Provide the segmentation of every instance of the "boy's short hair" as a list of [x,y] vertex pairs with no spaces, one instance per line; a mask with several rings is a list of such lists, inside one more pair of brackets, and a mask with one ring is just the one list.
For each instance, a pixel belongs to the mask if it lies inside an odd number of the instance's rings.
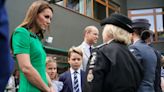
[[74,46],[70,48],[68,52],[68,58],[70,58],[71,54],[72,52],[73,54],[73,52],[78,54],[83,57],[83,55],[82,50],[78,47],[74,47]]

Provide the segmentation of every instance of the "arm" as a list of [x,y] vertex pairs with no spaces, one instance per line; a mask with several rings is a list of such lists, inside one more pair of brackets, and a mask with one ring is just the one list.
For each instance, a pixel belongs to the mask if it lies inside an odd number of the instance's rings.
[[52,87],[52,82],[48,74],[47,73],[46,71],[46,76],[48,81],[48,85],[50,88],[51,92],[55,92],[53,86]]
[[30,58],[28,54],[17,54],[16,57],[18,61],[18,63],[20,67],[20,68],[30,83],[31,83],[41,90],[45,92],[50,92],[50,88],[45,84],[41,78],[41,77],[34,67],[32,66],[30,62]]

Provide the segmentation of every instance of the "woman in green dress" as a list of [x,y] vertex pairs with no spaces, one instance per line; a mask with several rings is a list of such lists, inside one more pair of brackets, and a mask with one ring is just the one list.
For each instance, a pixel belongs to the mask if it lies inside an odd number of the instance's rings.
[[54,92],[54,90],[52,87],[50,79],[47,74],[46,71],[45,63],[46,59],[46,54],[43,48],[43,46],[41,42],[41,40],[43,37],[43,33],[48,30],[49,30],[49,25],[50,25],[53,14],[53,10],[50,6],[46,1],[39,0],[34,2],[33,2],[31,6],[29,8],[26,15],[24,20],[15,30],[12,36],[12,47],[13,53],[15,57],[19,67],[20,75],[20,79],[19,92]]

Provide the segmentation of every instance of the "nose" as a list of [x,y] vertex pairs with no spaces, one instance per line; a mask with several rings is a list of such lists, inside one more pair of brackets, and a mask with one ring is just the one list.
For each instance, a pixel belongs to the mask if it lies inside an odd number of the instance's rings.
[[56,71],[53,69],[50,71],[54,73]]
[[78,63],[80,61],[76,59],[75,62],[76,63]]
[[96,39],[100,38],[99,37],[99,35],[96,35]]
[[48,19],[47,22],[47,24],[50,24],[51,23],[51,19]]
[[97,38],[99,38],[99,35],[97,35]]
[[77,60],[75,60],[75,63],[79,61]]

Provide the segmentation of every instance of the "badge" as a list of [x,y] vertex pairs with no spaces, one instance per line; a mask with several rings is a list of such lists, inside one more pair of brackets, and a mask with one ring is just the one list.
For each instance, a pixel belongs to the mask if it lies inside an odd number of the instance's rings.
[[92,81],[94,78],[92,71],[93,70],[89,70],[87,77],[87,81],[89,82],[93,82]]
[[91,65],[94,64],[95,64],[96,56],[97,55],[96,52],[93,52],[90,63]]
[[134,52],[134,49],[130,49],[130,52]]
[[95,65],[90,65],[89,67],[90,69],[95,67]]

